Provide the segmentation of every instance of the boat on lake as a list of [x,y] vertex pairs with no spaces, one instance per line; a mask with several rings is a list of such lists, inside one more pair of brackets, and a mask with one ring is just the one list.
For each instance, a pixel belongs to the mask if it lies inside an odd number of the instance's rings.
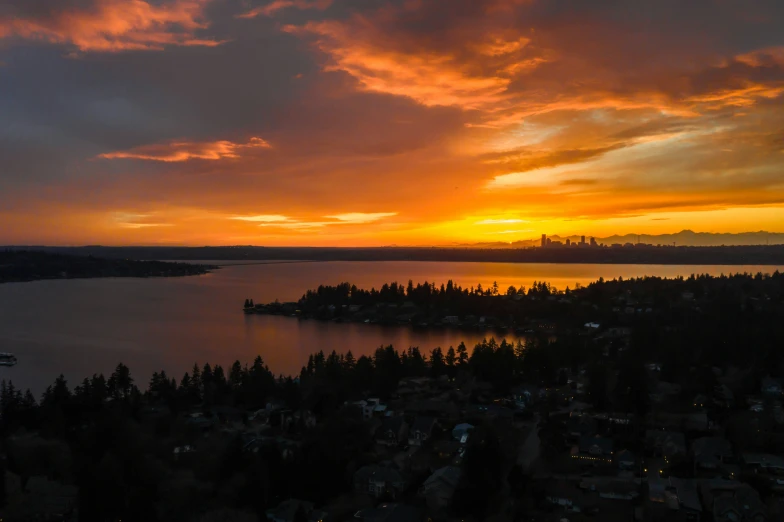
[[0,366],[13,366],[17,363],[17,359],[15,355],[11,353],[0,353]]

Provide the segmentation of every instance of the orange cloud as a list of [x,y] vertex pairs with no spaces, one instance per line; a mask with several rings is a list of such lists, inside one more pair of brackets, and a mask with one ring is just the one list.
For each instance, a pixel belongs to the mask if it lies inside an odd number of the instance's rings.
[[237,18],[250,19],[260,16],[272,17],[281,11],[290,8],[295,8],[301,10],[315,9],[323,11],[331,5],[333,0],[275,0],[265,5],[257,7],[241,14],[237,15]]
[[784,47],[773,47],[769,48],[757,50],[737,56],[735,60],[753,67],[779,66],[784,64]]
[[13,37],[59,44],[69,44],[84,52],[114,52],[132,50],[160,50],[167,46],[217,46],[223,42],[197,37],[196,32],[209,26],[203,15],[204,7],[212,0],[177,0],[161,4],[145,0],[96,0],[91,9],[53,8],[49,15],[36,17],[22,15],[0,18],[0,39]]
[[266,141],[258,137],[254,137],[244,144],[240,144],[225,140],[212,142],[195,142],[179,141],[163,144],[146,145],[125,151],[119,151],[101,154],[98,158],[109,159],[133,159],[166,162],[182,162],[194,159],[209,160],[217,160],[240,157],[240,151],[244,149],[266,149],[272,146]]
[[[515,125],[527,117],[559,111],[588,111],[601,109],[649,110],[693,119],[708,111],[753,105],[760,100],[774,98],[784,92],[784,48],[776,47],[748,53],[716,66],[711,55],[684,65],[673,59],[670,68],[654,67],[645,61],[620,65],[611,63],[624,57],[623,34],[618,26],[602,27],[607,21],[585,21],[586,28],[576,31],[570,25],[527,29],[507,29],[515,14],[523,19],[532,2],[500,2],[485,0],[469,5],[459,1],[458,16],[428,3],[408,2],[398,7],[385,6],[369,14],[351,16],[342,20],[312,21],[300,26],[286,25],[284,31],[312,39],[316,48],[327,57],[322,69],[328,72],[343,72],[353,77],[361,90],[410,98],[427,107],[451,106],[478,113],[478,119],[470,126],[496,128]],[[592,42],[579,39],[590,27]],[[779,67],[778,73],[755,70],[765,67]],[[470,16],[470,24],[459,16]]]
[[148,221],[153,218],[155,214],[149,213],[145,214],[141,213],[116,212],[113,216],[113,219],[118,227],[126,229],[137,230],[142,229],[173,226],[173,223],[155,222]]
[[522,49],[532,41],[525,37],[521,37],[514,40],[507,40],[501,37],[497,37],[486,43],[482,43],[477,46],[478,51],[482,54],[490,56],[500,56],[516,52]]
[[335,219],[342,223],[357,224],[362,224],[375,222],[388,217],[392,217],[397,215],[397,212],[379,213],[364,213],[355,212],[351,213],[346,213],[328,216],[324,216],[326,217]]
[[493,75],[485,76],[472,74],[468,67],[463,67],[455,57],[445,53],[436,53],[421,49],[414,52],[401,52],[381,41],[373,41],[373,27],[364,20],[356,20],[356,26],[333,21],[311,22],[303,26],[285,26],[283,30],[295,34],[316,36],[316,46],[331,57],[331,62],[324,67],[328,71],[344,71],[357,79],[361,87],[365,90],[412,98],[425,106],[456,105],[466,109],[487,108],[503,100],[511,79]]
[[257,223],[259,227],[271,227],[283,229],[306,231],[336,225],[365,225],[377,222],[389,217],[397,216],[398,212],[363,213],[359,211],[325,216],[322,216],[329,221],[311,221],[298,219],[279,214],[267,214],[243,216],[233,216],[229,218],[233,220]]

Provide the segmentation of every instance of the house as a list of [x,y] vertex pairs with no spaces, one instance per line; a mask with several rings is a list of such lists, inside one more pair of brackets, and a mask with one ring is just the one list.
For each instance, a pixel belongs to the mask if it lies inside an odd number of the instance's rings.
[[436,454],[420,446],[410,446],[408,451],[413,451],[408,460],[408,466],[412,473],[418,475],[429,474],[439,467],[449,463],[450,462],[443,463],[438,461]]
[[459,441],[453,440],[439,440],[434,443],[433,448],[433,452],[441,459],[450,460],[455,458],[464,452],[464,446]]
[[466,414],[473,417],[483,417],[489,419],[501,419],[510,421],[514,416],[513,410],[496,404],[477,404],[473,405],[469,405],[466,409]]
[[361,412],[362,419],[370,419],[374,417],[384,417],[388,406],[381,403],[379,398],[367,398],[369,399],[357,401],[352,403],[353,407],[358,408]]
[[579,485],[580,487],[597,493],[600,498],[611,500],[632,500],[636,498],[640,495],[640,487],[636,482],[613,479],[596,479],[594,480],[587,480]]
[[410,445],[416,445],[420,446],[430,439],[434,427],[436,423],[435,419],[431,417],[417,417],[414,421],[408,434],[408,441]]
[[376,507],[358,511],[353,518],[359,522],[421,522],[424,518],[424,513],[418,508],[402,504],[388,503],[383,503]]
[[281,420],[281,429],[286,432],[311,429],[316,426],[317,422],[315,414],[309,410],[298,410],[282,417]]
[[694,397],[693,402],[693,407],[700,409],[705,407],[708,403],[708,399],[709,400],[707,396],[703,394],[698,394]]
[[714,403],[720,406],[726,407],[730,407],[734,399],[734,395],[731,389],[725,384],[721,384],[714,387]]
[[597,423],[595,419],[587,415],[571,414],[567,422],[567,434],[574,440],[578,440],[582,437],[591,436],[597,433]]
[[652,413],[649,417],[649,423],[652,427],[665,430],[684,431],[708,431],[711,426],[707,413],[697,411],[689,413],[674,413],[662,412]]
[[699,521],[702,516],[702,506],[696,481],[671,477],[668,479],[669,487],[668,489],[672,491],[676,500],[679,511],[684,514],[684,519],[692,521]]
[[712,480],[703,482],[700,486],[704,505],[706,510],[710,511],[715,522],[765,522],[767,518],[767,510],[757,491],[749,485],[733,481]]
[[382,423],[376,434],[376,439],[379,444],[383,444],[393,446],[397,445],[403,442],[408,434],[409,427],[402,416],[395,417],[387,417],[382,420]]
[[713,517],[716,522],[737,522],[741,521],[741,515],[734,497],[730,496],[722,496],[714,499],[712,509]]
[[767,520],[767,510],[766,506],[761,499],[759,493],[753,488],[746,484],[744,484],[735,491],[735,499],[744,521],[753,522],[763,522]]
[[425,415],[443,419],[454,418],[458,416],[459,410],[456,404],[449,400],[427,400],[425,401],[416,401],[409,404],[405,407],[405,413],[411,415]]
[[765,522],[767,518],[767,509],[756,490],[747,484],[741,484],[737,482],[727,481],[720,482],[716,481],[712,483],[704,484],[702,489],[703,499],[707,508],[711,511],[715,522]]
[[179,459],[185,455],[195,453],[194,447],[190,445],[186,445],[182,446],[174,447],[173,453],[175,459]]
[[354,475],[354,485],[356,493],[363,493],[378,498],[387,495],[394,498],[406,490],[408,486],[408,482],[401,472],[393,468],[376,465],[371,465],[360,468]]
[[352,414],[356,414],[353,412],[357,412],[358,416],[363,419],[368,419],[372,418],[373,408],[368,406],[368,402],[364,400],[360,400],[347,404],[347,408],[351,410]]
[[687,454],[687,450],[685,437],[683,433],[658,430],[648,430],[646,433],[646,447],[655,455],[664,457],[667,461],[671,461],[676,458],[683,457]]
[[511,398],[517,409],[524,409],[528,407],[543,396],[542,390],[531,386],[521,386],[512,391]]
[[678,384],[665,381],[660,381],[655,383],[653,391],[649,395],[650,401],[659,403],[677,396],[681,393],[682,387]]
[[215,406],[211,408],[212,412],[220,423],[224,425],[237,425],[241,426],[247,418],[247,414],[240,409],[228,406]]
[[767,377],[762,380],[761,387],[761,392],[765,395],[772,397],[779,397],[782,393],[782,388],[781,381],[770,377]]
[[572,458],[583,460],[594,463],[611,463],[613,458],[613,440],[602,437],[589,437],[585,436],[580,438],[579,444],[573,447],[571,452]]
[[192,413],[186,420],[186,424],[192,427],[197,430],[206,432],[212,429],[215,423],[213,416],[206,416],[201,413]]
[[743,453],[741,457],[742,462],[745,467],[757,473],[766,473],[772,475],[784,476],[784,458],[775,455],[751,453]]
[[620,470],[629,471],[634,471],[637,467],[637,460],[635,456],[631,451],[627,450],[622,450],[616,455],[615,460],[617,465]]
[[583,493],[577,488],[567,482],[553,481],[544,486],[544,497],[546,501],[555,506],[562,508],[566,511],[580,513],[583,502]]
[[474,428],[472,424],[462,423],[455,426],[452,431],[452,435],[454,439],[459,441],[462,443],[466,442],[470,433]]
[[428,507],[433,510],[439,510],[448,508],[461,479],[462,473],[461,468],[454,466],[447,466],[437,470],[425,481],[420,489],[420,494],[425,497]]
[[704,437],[695,440],[692,445],[692,451],[695,469],[714,470],[720,468],[722,464],[727,462],[733,455],[731,443],[727,439],[720,437]]
[[607,419],[610,423],[617,425],[621,425],[626,426],[630,425],[633,421],[635,417],[633,413],[627,413],[616,412],[608,414]]
[[309,522],[321,522],[327,518],[327,513],[319,510],[315,510],[312,503],[295,499],[288,499],[280,504],[275,508],[266,511],[266,519],[272,522],[298,522],[303,519],[297,517],[302,517]]
[[243,445],[242,452],[258,453],[265,448],[275,448],[285,460],[295,456],[301,444],[299,441],[292,440],[281,436],[276,437],[260,436],[249,440]]

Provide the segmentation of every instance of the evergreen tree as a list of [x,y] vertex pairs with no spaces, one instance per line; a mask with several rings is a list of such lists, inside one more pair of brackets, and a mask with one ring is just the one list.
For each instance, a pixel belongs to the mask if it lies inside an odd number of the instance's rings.
[[446,372],[450,379],[454,378],[456,374],[456,365],[457,357],[454,348],[450,346],[444,359],[446,366]]
[[201,374],[201,385],[203,390],[209,385],[213,384],[213,371],[209,363],[206,363],[203,368]]
[[180,388],[186,390],[190,389],[191,385],[191,381],[190,376],[188,372],[185,372],[185,373],[182,378],[180,384]]
[[232,389],[238,390],[241,386],[243,382],[243,375],[241,363],[238,360],[233,363],[231,368],[229,372],[228,382]]
[[37,403],[35,398],[30,389],[27,389],[24,395],[23,400],[23,407],[26,409],[31,409],[36,407]]
[[155,396],[159,393],[160,389],[160,384],[161,380],[158,372],[153,372],[148,389],[149,393]]
[[465,366],[468,362],[468,356],[467,349],[464,342],[461,342],[457,349],[457,353],[458,357],[457,361],[459,366],[461,367]]
[[343,361],[344,370],[348,373],[354,371],[356,365],[356,361],[354,357],[352,352],[350,350],[345,354],[344,363]]
[[95,405],[101,405],[109,396],[107,380],[105,378],[102,374],[94,374],[91,379],[90,382],[91,402]]
[[122,363],[119,363],[109,379],[110,385],[110,393],[116,398],[127,398],[130,394],[132,386],[133,380],[131,376],[129,368]]
[[446,365],[444,361],[444,358],[441,347],[438,347],[432,350],[430,360],[431,374],[435,379],[445,374],[446,370]]

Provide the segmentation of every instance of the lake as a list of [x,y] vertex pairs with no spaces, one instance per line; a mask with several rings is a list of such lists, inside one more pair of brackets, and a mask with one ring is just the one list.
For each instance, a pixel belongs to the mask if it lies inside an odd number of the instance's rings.
[[109,375],[119,361],[128,365],[140,388],[145,388],[153,371],[163,370],[178,379],[197,362],[228,366],[235,360],[249,363],[259,353],[274,373],[297,374],[310,353],[320,350],[370,354],[381,344],[392,344],[401,350],[415,345],[427,351],[464,342],[470,346],[488,334],[448,330],[424,331],[375,325],[326,323],[286,317],[242,314],[242,304],[247,297],[260,302],[297,300],[308,288],[348,281],[365,288],[395,281],[434,282],[439,285],[450,279],[463,286],[498,284],[503,292],[510,285],[529,287],[533,281],[547,281],[559,288],[619,277],[627,278],[647,275],[669,277],[699,273],[772,272],[780,267],[754,266],[700,266],[388,262],[307,262],[227,266],[208,275],[181,278],[60,280],[0,285],[0,352],[15,352],[20,362],[13,368],[0,367],[0,379],[12,380],[17,388],[30,388],[38,395],[62,372],[72,387],[94,372]]

